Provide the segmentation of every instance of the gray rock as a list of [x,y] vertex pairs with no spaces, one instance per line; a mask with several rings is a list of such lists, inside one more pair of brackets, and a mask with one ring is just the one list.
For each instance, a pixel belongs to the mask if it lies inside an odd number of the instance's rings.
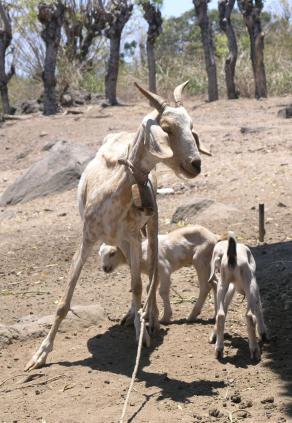
[[[17,340],[22,341],[43,336],[47,333],[48,329],[54,320],[54,315],[40,317],[29,315],[24,317],[16,324],[8,326],[1,324],[0,327],[0,349],[7,345],[12,343]],[[103,308],[98,304],[93,304],[89,305],[77,305],[72,307],[73,313],[70,311],[61,326],[60,332],[70,332],[76,330],[84,329],[100,323],[105,317]]]
[[20,104],[20,113],[23,114],[30,114],[38,112],[42,110],[42,106],[35,100],[29,100],[31,101],[26,101]]
[[86,146],[72,143],[65,141],[59,141],[49,150],[45,158],[35,163],[27,170],[25,174],[17,178],[15,182],[5,190],[0,199],[0,206],[10,205],[28,201],[38,197],[46,196],[53,193],[60,192],[70,189],[76,186],[86,165],[95,155],[95,151]]
[[195,216],[200,212],[206,209],[212,204],[214,203],[214,200],[210,199],[197,199],[185,205],[181,206],[178,207],[172,217],[171,222],[172,223],[177,223],[181,221],[190,222],[191,218]]
[[287,106],[284,108],[279,110],[277,115],[279,116],[277,117],[286,118],[284,119],[292,118],[292,104],[291,106]]
[[71,94],[67,93],[61,96],[60,102],[63,107],[71,107],[73,104],[73,99]]

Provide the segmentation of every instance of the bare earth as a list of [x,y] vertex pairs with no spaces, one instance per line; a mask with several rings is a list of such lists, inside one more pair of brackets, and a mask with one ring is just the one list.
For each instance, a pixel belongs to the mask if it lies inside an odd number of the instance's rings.
[[[176,195],[159,197],[160,233],[175,229],[170,219],[176,207],[197,198],[210,198],[225,205],[215,210],[210,208],[199,214],[195,221],[218,233],[233,229],[239,239],[252,247],[257,261],[257,275],[263,302],[266,322],[272,338],[270,344],[263,346],[262,362],[255,364],[250,361],[245,323],[245,303],[239,295],[233,303],[226,322],[225,357],[221,363],[214,359],[214,346],[207,343],[212,326],[213,308],[212,298],[208,299],[199,320],[193,324],[186,324],[186,318],[198,293],[197,278],[193,269],[185,269],[174,274],[172,297],[175,321],[167,327],[162,325],[159,336],[154,339],[151,348],[143,350],[140,368],[126,417],[129,422],[171,423],[176,422],[292,422],[292,225],[292,159],[292,121],[276,117],[279,108],[292,102],[292,97],[257,100],[219,101],[209,105],[198,98],[186,101],[186,107],[192,116],[195,128],[201,139],[212,151],[213,157],[203,156],[203,169],[200,176],[190,181],[179,181],[168,169],[161,167],[158,175],[159,187],[174,187]],[[130,304],[129,273],[126,267],[109,276],[100,271],[97,247],[83,271],[74,296],[73,305],[100,304],[105,313],[99,324],[85,328],[77,323],[74,329],[64,330],[57,336],[54,350],[49,357],[47,367],[31,372],[37,376],[29,382],[24,380],[23,367],[42,339],[15,340],[0,351],[0,422],[86,422],[105,423],[118,422],[134,365],[136,353],[133,328],[120,327],[118,323]],[[13,325],[25,315],[42,316],[52,314],[63,291],[67,272],[79,238],[81,225],[76,204],[76,189],[64,193],[0,209],[0,307],[1,324]],[[110,132],[124,130],[135,130],[149,108],[143,103],[133,106],[101,109],[96,105],[79,116],[36,117],[20,122],[7,122],[0,130],[0,193],[33,163],[45,155],[41,148],[49,142],[64,139],[98,148],[104,136]],[[259,245],[257,239],[258,203],[266,203],[266,244]],[[248,127],[253,132],[241,133],[240,127]]]

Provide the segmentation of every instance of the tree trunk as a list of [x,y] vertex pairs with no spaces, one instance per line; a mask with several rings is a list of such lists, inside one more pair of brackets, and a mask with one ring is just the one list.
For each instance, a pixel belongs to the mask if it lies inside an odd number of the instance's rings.
[[11,112],[8,93],[8,83],[12,76],[14,75],[15,71],[14,65],[12,64],[9,72],[7,74],[5,67],[6,51],[10,44],[12,39],[12,33],[11,22],[10,18],[9,13],[6,7],[0,2],[0,91],[2,104],[3,114],[10,114]]
[[58,110],[58,104],[56,96],[56,79],[55,75],[56,67],[57,57],[61,36],[61,29],[63,24],[65,8],[61,0],[56,3],[49,5],[44,3],[40,3],[38,17],[44,28],[41,33],[41,34],[46,46],[44,69],[42,76],[44,85],[44,115],[49,115],[56,114]]
[[118,105],[117,94],[117,84],[119,68],[121,35],[124,27],[132,14],[133,6],[130,0],[120,0],[110,2],[110,9],[105,12],[105,17],[107,21],[107,29],[105,30],[105,34],[110,40],[110,52],[105,79],[105,94],[107,99],[111,105]]
[[58,50],[58,46],[50,42],[46,44],[46,52],[44,66],[44,70],[42,76],[43,81],[44,85],[44,115],[52,115],[57,113],[58,109],[58,103],[56,93],[56,83],[57,83],[55,75],[56,66]]
[[148,82],[149,90],[155,93],[157,92],[156,83],[156,68],[155,47],[155,43],[158,37],[162,31],[162,19],[161,12],[157,5],[153,4],[149,1],[143,0],[141,3],[144,12],[143,17],[148,22],[147,41],[146,47],[147,51],[148,75]]
[[215,52],[212,31],[207,12],[208,4],[207,6],[208,0],[193,0],[194,5],[196,14],[201,31],[201,36],[204,52],[206,68],[208,80],[208,97],[209,101],[213,101],[218,100],[217,69],[216,71]]
[[158,92],[157,91],[156,82],[156,63],[155,56],[154,43],[153,43],[149,40],[147,40],[147,53],[148,73],[148,80],[149,90],[154,93]]
[[105,93],[106,97],[111,105],[118,105],[117,96],[117,84],[119,68],[120,52],[120,45],[121,35],[117,35],[110,38],[110,55],[109,59],[106,73],[105,78]]
[[264,33],[262,32],[261,25],[260,15],[263,5],[262,0],[255,0],[255,6],[253,0],[238,0],[238,5],[248,30],[250,41],[250,55],[254,77],[255,87],[255,98],[267,97],[267,93],[266,78],[264,60]]
[[228,41],[229,55],[225,62],[225,78],[227,91],[227,95],[228,99],[234,99],[238,98],[238,93],[235,86],[235,70],[237,58],[238,51],[237,46],[236,36],[230,19],[231,14],[234,6],[235,0],[219,0],[218,6],[220,22],[220,28],[225,32]]

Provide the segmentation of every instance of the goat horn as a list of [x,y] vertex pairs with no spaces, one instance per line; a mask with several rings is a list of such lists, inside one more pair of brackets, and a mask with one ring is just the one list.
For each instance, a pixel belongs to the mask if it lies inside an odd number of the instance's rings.
[[189,82],[189,80],[188,80],[183,83],[179,85],[174,89],[174,94],[173,92],[175,102],[175,106],[178,107],[183,105],[181,97],[182,97],[182,93],[185,87]]
[[168,104],[166,100],[165,100],[161,97],[160,96],[149,91],[140,86],[138,83],[134,82],[134,84],[145,97],[150,101],[150,105],[156,109],[159,113],[162,113],[165,108]]

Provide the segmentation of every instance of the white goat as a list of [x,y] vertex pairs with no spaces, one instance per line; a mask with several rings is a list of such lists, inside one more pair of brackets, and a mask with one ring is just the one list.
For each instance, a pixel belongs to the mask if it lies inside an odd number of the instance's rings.
[[[233,233],[229,231],[228,240],[217,242],[213,252],[211,264],[210,282],[217,280],[217,313],[215,325],[210,338],[211,343],[216,342],[215,347],[215,354],[218,359],[223,358],[224,340],[224,327],[226,315],[235,290],[246,297],[247,301],[247,308],[246,317],[249,345],[251,359],[259,360],[261,355],[256,336],[256,325],[260,337],[263,342],[268,340],[266,328],[264,322],[260,296],[255,274],[256,268],[256,264],[253,256],[249,248],[243,244],[237,243]],[[220,272],[217,278],[216,272]]]
[[[212,285],[208,281],[210,273],[210,266],[213,249],[219,237],[202,226],[196,225],[175,230],[165,235],[158,235],[158,274],[160,285],[159,292],[163,301],[164,311],[161,323],[167,324],[171,320],[172,314],[172,310],[169,297],[171,281],[171,274],[177,270],[185,266],[194,266],[197,272],[199,284],[199,297],[193,309],[188,318],[188,321],[193,321],[200,313]],[[105,272],[109,273],[115,270],[119,266],[127,263],[127,259],[118,247],[102,244],[99,251],[102,267]],[[149,270],[150,264],[148,258],[148,241],[147,239],[142,242],[142,254],[141,269],[142,273],[149,275]],[[134,316],[134,311],[132,308],[127,315],[127,323],[130,323]],[[215,317],[216,315],[216,284],[213,284],[215,309]]]
[[[48,334],[26,366],[26,370],[37,368],[45,364],[48,354],[52,350],[55,337],[59,327],[68,312],[75,287],[83,266],[94,244],[99,241],[119,246],[130,263],[131,277],[132,302],[135,312],[135,320],[136,338],[139,338],[140,322],[138,311],[141,306],[142,283],[141,278],[141,229],[147,223],[148,246],[152,264],[156,261],[155,251],[157,240],[157,216],[142,208],[136,206],[133,200],[133,185],[147,189],[149,173],[160,161],[180,175],[193,179],[200,173],[201,165],[199,151],[209,154],[200,144],[197,136],[192,130],[192,120],[182,105],[181,98],[182,92],[187,83],[183,83],[174,90],[175,107],[171,107],[163,98],[144,89],[136,84],[139,90],[156,110],[144,118],[136,134],[123,133],[112,135],[101,147],[94,158],[88,165],[81,178],[78,191],[79,207],[83,222],[82,239],[72,261],[66,291],[57,309],[53,324]],[[157,277],[149,304],[149,329],[152,333],[159,327],[156,300]],[[149,333],[145,330],[144,343],[150,344]]]

